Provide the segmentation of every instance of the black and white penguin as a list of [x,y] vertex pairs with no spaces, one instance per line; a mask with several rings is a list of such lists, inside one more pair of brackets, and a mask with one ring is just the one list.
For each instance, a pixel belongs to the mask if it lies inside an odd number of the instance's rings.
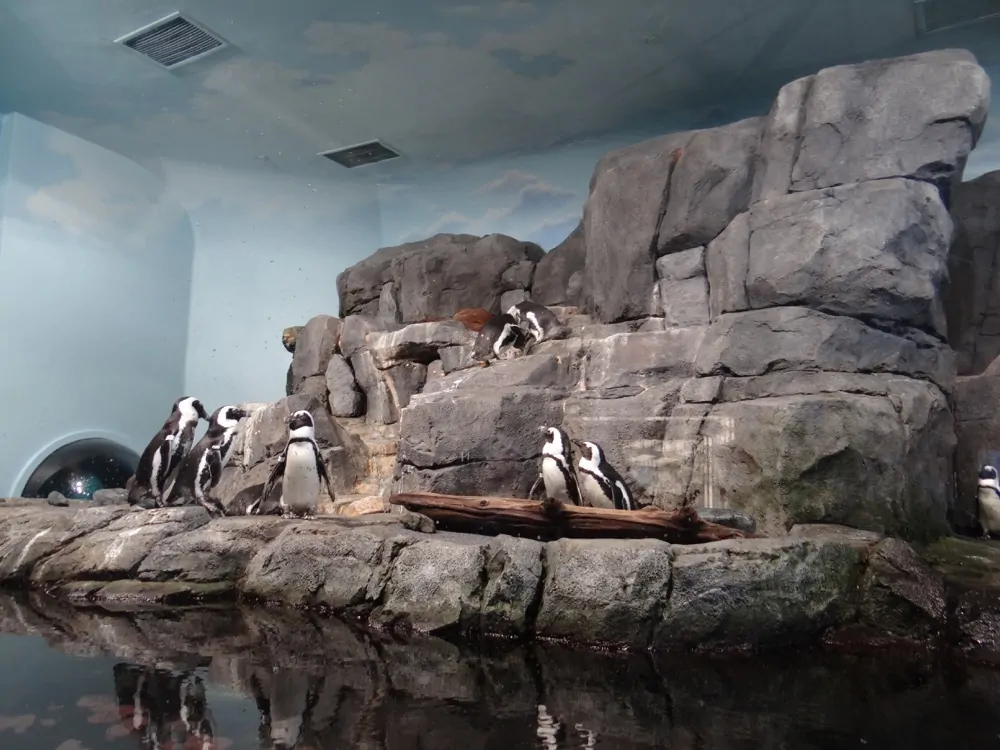
[[561,428],[541,426],[540,431],[546,436],[542,451],[541,468],[539,476],[529,493],[532,498],[539,484],[543,485],[546,495],[561,502],[581,505],[580,492],[574,468],[570,441],[566,433]]
[[207,703],[206,689],[203,681],[199,676],[192,674],[185,674],[180,686],[180,718],[189,737],[195,738],[199,750],[212,750],[216,734],[216,729],[213,715]]
[[983,465],[980,469],[978,475],[978,519],[982,532],[983,538],[990,538],[993,533],[1000,533],[1000,477],[996,468],[990,465]]
[[179,467],[191,446],[199,419],[209,419],[200,401],[193,397],[183,397],[174,402],[170,416],[147,446],[140,457],[135,475],[130,480],[128,486],[128,504],[147,508],[161,506],[172,475]]
[[594,507],[611,508],[622,510],[634,510],[638,507],[624,479],[607,461],[603,451],[596,443],[588,441],[574,442],[582,453],[578,465],[580,494],[584,504]]
[[547,307],[529,300],[525,300],[510,307],[507,312],[516,322],[531,337],[528,343],[533,346],[544,340],[553,338],[562,330],[563,326],[555,314]]
[[164,503],[169,506],[200,504],[213,515],[221,515],[225,511],[210,495],[210,491],[218,484],[223,469],[231,457],[241,420],[247,417],[249,413],[238,407],[229,405],[218,408],[210,417],[208,430],[186,457]]
[[267,499],[275,482],[280,479],[282,483],[281,498],[277,506],[282,515],[303,516],[307,517],[315,515],[321,483],[325,483],[331,502],[335,499],[330,479],[315,439],[315,430],[313,417],[308,410],[299,410],[288,416],[289,436],[280,458],[265,483],[261,496],[247,508],[247,515],[272,514],[276,509],[266,508]]
[[510,314],[500,314],[487,321],[481,329],[474,344],[472,358],[482,365],[487,364],[491,358],[502,359],[509,355],[513,350],[523,350],[529,338],[528,334]]

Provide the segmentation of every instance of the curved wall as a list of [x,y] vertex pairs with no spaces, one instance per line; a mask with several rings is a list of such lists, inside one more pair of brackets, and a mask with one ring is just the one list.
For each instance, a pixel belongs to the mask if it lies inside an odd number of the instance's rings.
[[193,235],[187,214],[167,195],[163,182],[131,160],[19,114],[5,116],[0,133],[0,464],[0,495],[17,494],[33,470],[54,450],[74,440],[92,437],[108,438],[138,453],[167,416],[172,402],[183,393],[193,247]]

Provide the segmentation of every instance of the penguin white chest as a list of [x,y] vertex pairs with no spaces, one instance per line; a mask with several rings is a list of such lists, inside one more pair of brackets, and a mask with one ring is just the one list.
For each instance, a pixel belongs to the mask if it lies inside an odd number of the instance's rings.
[[297,513],[311,512],[315,510],[320,488],[320,479],[316,467],[316,458],[312,444],[303,442],[288,445],[282,488],[282,503],[290,510]]
[[994,488],[989,486],[980,486],[978,491],[979,509],[979,519],[980,523],[989,534],[1000,534],[1000,496]]
[[541,473],[547,496],[554,498],[565,503],[573,501],[570,499],[565,476],[557,460],[548,456],[544,456],[542,460]]
[[602,486],[595,477],[585,472],[580,472],[579,479],[579,485],[581,497],[584,503],[593,507],[604,508],[614,508],[613,500],[606,495]]

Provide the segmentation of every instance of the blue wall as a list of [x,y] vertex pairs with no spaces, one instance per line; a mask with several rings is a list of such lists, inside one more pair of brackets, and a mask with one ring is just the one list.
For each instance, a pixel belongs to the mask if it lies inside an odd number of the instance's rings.
[[106,437],[139,452],[167,415],[170,404],[183,392],[193,241],[189,220],[178,204],[167,196],[161,180],[128,159],[28,118],[12,114],[4,119],[0,160],[3,202],[0,218],[0,442],[0,494],[17,493],[37,463],[57,447],[84,437]]
[[337,273],[374,252],[381,245],[379,210],[374,187],[365,177],[352,173],[337,180],[298,179],[271,172],[234,171],[201,164],[162,161],[154,167],[189,214],[194,234],[195,250],[185,384],[185,391],[200,398],[209,411],[225,403],[276,401],[283,397],[290,356],[281,343],[281,332],[286,326],[300,325],[319,313],[338,314]]

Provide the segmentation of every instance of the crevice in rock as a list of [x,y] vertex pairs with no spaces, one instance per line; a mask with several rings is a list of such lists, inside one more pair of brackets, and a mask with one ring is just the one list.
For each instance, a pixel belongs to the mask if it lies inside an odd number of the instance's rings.
[[534,636],[537,632],[537,617],[541,607],[548,573],[548,553],[549,545],[546,543],[542,543],[540,553],[540,564],[541,568],[539,578],[532,597],[525,611],[525,635]]

